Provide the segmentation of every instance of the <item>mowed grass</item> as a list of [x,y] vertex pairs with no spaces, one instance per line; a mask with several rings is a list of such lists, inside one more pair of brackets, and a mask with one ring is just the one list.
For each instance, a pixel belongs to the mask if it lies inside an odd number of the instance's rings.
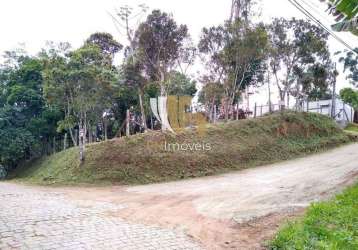
[[358,184],[348,189],[342,194],[338,195],[335,199],[327,202],[314,203],[308,210],[303,218],[287,225],[282,228],[270,244],[270,249],[285,249],[289,250],[294,249],[308,249],[317,250],[321,249],[334,250],[354,250],[358,249]]
[[[192,129],[176,134],[156,132],[151,132],[89,145],[86,148],[86,158],[84,163],[80,165],[78,148],[73,148],[48,157],[43,158],[21,167],[11,176],[16,180],[39,184],[58,184],[62,185],[86,183],[99,184],[141,184],[170,181],[218,174],[290,159],[334,147],[352,141],[353,137],[338,128],[330,118],[318,114],[308,113],[285,112],[274,114],[260,118],[237,121],[208,126],[203,134]],[[211,150],[189,150],[169,151],[165,149],[165,145],[170,143],[187,144],[209,144]]]

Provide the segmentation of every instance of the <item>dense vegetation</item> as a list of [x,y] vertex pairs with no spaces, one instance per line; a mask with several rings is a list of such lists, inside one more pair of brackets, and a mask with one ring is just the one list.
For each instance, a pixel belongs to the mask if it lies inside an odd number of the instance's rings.
[[[88,156],[85,162],[81,165],[78,158],[78,148],[73,148],[39,160],[24,166],[18,170],[14,177],[21,181],[43,184],[112,183],[131,184],[148,183],[211,175],[289,159],[302,155],[319,151],[345,143],[350,142],[351,138],[336,126],[330,118],[317,114],[288,112],[286,113],[278,113],[260,118],[210,125],[202,135],[198,135],[195,130],[190,129],[176,135],[169,133],[152,132],[88,145]],[[205,146],[200,146],[200,150],[188,150],[189,146],[198,143]],[[184,146],[187,150],[174,148],[176,143]]]
[[336,197],[336,198],[330,201],[317,203],[312,204],[303,218],[289,224],[282,228],[271,243],[270,249],[342,249],[358,249],[358,184],[357,184]]

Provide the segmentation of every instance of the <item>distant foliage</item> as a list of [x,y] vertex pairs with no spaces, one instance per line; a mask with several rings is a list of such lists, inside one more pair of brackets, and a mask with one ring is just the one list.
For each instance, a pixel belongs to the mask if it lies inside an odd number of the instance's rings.
[[340,58],[340,62],[344,64],[344,69],[345,73],[347,70],[349,73],[347,77],[347,78],[350,82],[350,83],[356,87],[358,87],[358,48],[356,48],[356,53],[355,53],[351,51],[347,52],[345,56],[343,56]]
[[354,109],[358,111],[358,90],[355,90],[351,88],[345,88],[340,91],[340,96],[344,102],[351,105]]

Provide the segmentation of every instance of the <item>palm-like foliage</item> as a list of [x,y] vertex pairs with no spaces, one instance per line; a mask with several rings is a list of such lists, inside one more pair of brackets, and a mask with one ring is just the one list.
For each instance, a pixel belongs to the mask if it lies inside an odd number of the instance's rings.
[[[326,0],[328,3],[329,8],[328,9],[329,13],[336,17],[336,21],[339,22],[331,26],[336,31],[350,31],[354,34],[358,35],[358,0]],[[322,1],[326,1],[324,0],[319,0]]]

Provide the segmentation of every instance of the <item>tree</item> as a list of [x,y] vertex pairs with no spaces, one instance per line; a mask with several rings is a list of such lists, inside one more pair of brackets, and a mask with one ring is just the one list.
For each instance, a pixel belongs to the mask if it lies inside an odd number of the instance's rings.
[[355,110],[356,111],[358,111],[358,91],[351,88],[345,88],[340,91],[340,96],[344,102],[351,105]]
[[9,170],[17,166],[20,161],[48,153],[48,149],[52,142],[52,140],[56,135],[56,122],[62,118],[62,113],[52,109],[47,106],[43,97],[43,80],[42,73],[44,66],[43,61],[38,58],[29,56],[21,52],[20,54],[17,51],[13,52],[7,52],[7,59],[4,65],[0,69],[0,84],[1,88],[0,103],[0,135],[2,139],[0,143],[0,164]]
[[177,71],[173,71],[171,72],[170,73],[169,80],[168,84],[166,88],[166,92],[170,95],[185,96],[195,96],[195,95],[197,91],[196,85],[196,81],[191,79],[187,76],[184,74]]
[[141,24],[136,32],[135,37],[136,46],[140,54],[139,57],[143,64],[146,75],[152,80],[159,83],[162,97],[166,95],[165,89],[165,85],[169,78],[169,74],[177,65],[177,61],[180,55],[180,49],[183,48],[184,42],[188,37],[188,30],[186,25],[177,25],[173,17],[159,10],[155,10],[147,17],[146,21]]
[[129,59],[123,64],[121,69],[122,75],[123,84],[130,88],[134,90],[137,90],[137,95],[138,97],[141,116],[141,125],[145,132],[146,129],[147,131],[147,124],[144,105],[144,90],[148,82],[148,80],[144,77],[142,73],[141,73],[143,69],[142,64],[138,61],[131,60]]
[[211,82],[207,82],[203,87],[200,92],[198,101],[203,104],[206,108],[208,117],[209,117],[212,122],[216,118],[214,117],[216,106],[217,108],[220,104],[224,95],[224,90],[223,86],[219,83]]
[[[59,106],[64,110],[65,116],[64,120],[59,123],[59,127],[69,129],[70,133],[75,145],[77,145],[77,139],[73,134],[72,129],[76,124],[82,133],[84,138],[83,143],[85,145],[87,134],[91,142],[92,137],[92,126],[102,120],[102,117],[105,110],[111,107],[112,101],[112,93],[115,93],[114,89],[117,81],[116,78],[117,72],[113,65],[108,63],[108,53],[96,44],[92,44],[86,43],[84,46],[68,54],[68,58],[55,56],[52,60],[47,63],[47,68],[45,72],[45,95],[49,103]],[[82,153],[81,160],[84,160]]]
[[334,16],[338,22],[338,23],[332,25],[333,30],[338,31],[350,31],[354,34],[358,35],[358,1],[356,0],[327,0],[328,4],[328,12]]
[[146,5],[143,4],[138,6],[139,10],[138,13],[134,13],[133,8],[127,5],[121,7],[119,12],[115,14],[119,17],[117,18],[113,16],[112,17],[117,27],[124,29],[125,35],[129,44],[125,50],[125,61],[122,67],[123,79],[128,87],[133,88],[137,90],[141,115],[142,129],[147,130],[146,118],[144,104],[144,91],[145,87],[148,82],[142,74],[143,70],[143,65],[140,61],[138,57],[139,57],[138,47],[135,41],[135,30],[138,28],[136,24],[131,24],[134,19],[139,23],[141,16],[147,12],[148,8]]
[[286,99],[288,106],[289,100],[289,94],[294,95],[297,99],[304,95],[309,95],[310,91],[316,88],[327,88],[333,70],[327,43],[328,33],[307,21],[294,19],[288,20],[282,19],[275,19],[270,26],[270,42],[271,46],[269,60],[269,65],[271,72],[274,76],[275,81],[278,88],[281,104],[281,109]]
[[250,14],[252,13],[251,11],[253,4],[255,4],[256,1],[252,0],[232,0],[231,10],[230,21],[232,23],[236,21],[240,21],[248,23],[250,20]]
[[74,86],[72,86],[69,76],[69,45],[58,48],[51,47],[48,51],[42,50],[41,55],[44,61],[45,67],[43,72],[44,82],[44,95],[48,104],[53,107],[57,107],[64,112],[64,117],[58,123],[58,132],[65,131],[69,133],[74,146],[78,146],[78,139],[74,131],[74,127],[76,126],[77,122],[74,112],[73,99]]
[[166,101],[166,86],[169,80],[170,74],[171,71],[178,67],[178,61],[183,54],[181,50],[189,37],[188,30],[186,25],[177,25],[172,16],[159,10],[154,10],[147,18],[145,22],[141,23],[135,33],[135,45],[138,53],[136,58],[140,60],[140,64],[144,67],[142,72],[148,80],[148,81],[157,83],[160,88],[160,92],[161,96],[160,101],[163,105],[158,105],[161,109],[162,119],[162,130],[170,130],[170,126],[167,120],[167,111],[164,104]]
[[357,53],[351,52],[352,51],[347,52],[345,56],[341,57],[339,61],[344,64],[344,72],[349,71],[349,75],[347,77],[351,84],[357,87],[358,85],[358,48],[356,48]]
[[85,45],[95,45],[99,47],[104,57],[107,57],[107,63],[111,66],[115,56],[123,47],[120,43],[115,40],[114,39],[112,35],[108,33],[104,33],[98,32],[93,34],[86,40]]
[[224,100],[225,114],[227,120],[228,118],[229,109],[228,107],[238,101],[242,91],[248,86],[257,84],[263,81],[263,69],[266,52],[268,37],[265,28],[262,24],[256,25],[252,27],[238,20],[232,23],[228,22],[224,25],[208,28],[204,28],[202,34],[199,44],[199,51],[201,52],[206,63],[208,73],[204,77],[211,83],[213,82],[222,84],[225,91]]

